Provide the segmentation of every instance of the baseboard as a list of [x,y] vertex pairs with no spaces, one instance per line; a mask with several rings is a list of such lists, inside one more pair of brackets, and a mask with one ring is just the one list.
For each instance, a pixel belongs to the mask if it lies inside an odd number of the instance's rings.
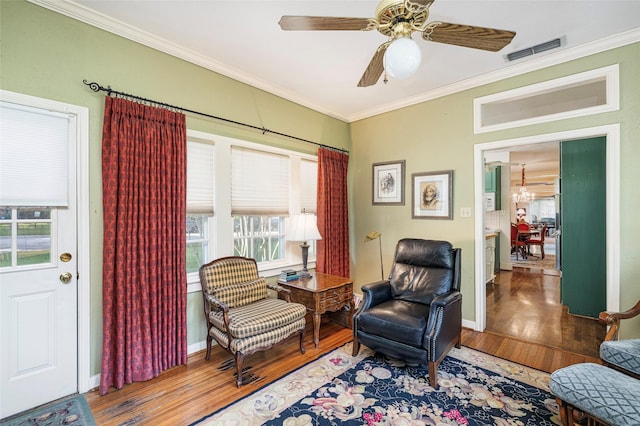
[[98,374],[96,375],[90,376],[88,385],[89,387],[89,391],[91,391],[98,388],[100,386],[101,376],[102,375]]
[[462,319],[462,327],[468,328],[474,330],[475,330],[475,321],[468,320]]
[[[188,345],[187,350],[187,354],[190,355],[192,354],[200,351],[206,349],[206,340],[205,340],[198,342]],[[212,344],[216,344],[215,340],[214,342],[213,340]]]

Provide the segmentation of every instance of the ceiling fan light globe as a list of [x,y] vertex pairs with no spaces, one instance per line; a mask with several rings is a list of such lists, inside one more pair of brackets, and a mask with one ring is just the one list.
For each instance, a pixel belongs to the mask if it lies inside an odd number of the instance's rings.
[[407,37],[403,37],[395,40],[390,44],[385,53],[384,58],[384,68],[388,76],[397,79],[405,79],[415,74],[421,63],[421,51],[418,45],[413,39]]

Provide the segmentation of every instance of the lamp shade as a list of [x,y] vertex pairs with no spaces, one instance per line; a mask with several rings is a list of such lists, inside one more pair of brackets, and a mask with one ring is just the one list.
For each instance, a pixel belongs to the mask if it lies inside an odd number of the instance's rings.
[[417,43],[409,37],[400,37],[393,41],[386,50],[384,57],[384,69],[389,76],[396,79],[405,79],[413,75],[417,70],[421,62],[421,51]]
[[292,215],[289,230],[286,235],[286,240],[291,241],[301,241],[303,242],[322,239],[322,238],[317,227],[317,220],[315,215],[310,213],[303,213],[296,215]]

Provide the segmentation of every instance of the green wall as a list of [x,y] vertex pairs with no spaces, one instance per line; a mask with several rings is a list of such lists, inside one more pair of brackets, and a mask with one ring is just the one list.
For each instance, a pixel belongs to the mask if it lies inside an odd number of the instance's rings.
[[[448,240],[462,249],[462,265],[463,319],[475,321],[474,264],[474,218],[460,218],[460,207],[474,207],[474,144],[484,143],[616,123],[620,123],[621,132],[620,153],[620,217],[607,219],[619,222],[621,231],[620,252],[620,309],[630,308],[640,297],[640,255],[635,246],[640,233],[640,222],[636,217],[640,207],[637,185],[640,180],[640,169],[637,165],[640,157],[640,43],[630,45],[461,92],[362,120],[351,124],[352,145],[351,190],[353,278],[358,286],[379,279],[379,257],[377,247],[363,242],[365,234],[375,229],[383,234],[384,269],[389,272],[397,240],[404,237],[419,237]],[[473,99],[479,97],[610,65],[620,63],[620,111],[475,135],[473,131]],[[454,221],[411,219],[411,173],[446,170],[454,170]],[[371,165],[376,162],[406,159],[405,206],[371,206]],[[622,335],[640,337],[640,318],[623,323]]]
[[[91,374],[99,374],[102,336],[101,284],[102,222],[100,147],[104,95],[91,92],[82,82],[83,78],[111,86],[115,89],[289,134],[331,146],[350,150],[350,218],[352,274],[357,287],[379,278],[379,252],[376,244],[363,244],[364,235],[373,229],[382,232],[385,273],[389,271],[396,241],[403,237],[420,237],[449,240],[463,249],[463,315],[466,320],[474,320],[474,218],[459,218],[460,207],[473,207],[473,144],[613,123],[621,123],[621,291],[620,307],[627,308],[640,298],[640,258],[634,244],[640,234],[640,222],[634,217],[640,209],[636,186],[640,179],[640,119],[640,80],[640,45],[636,44],[498,82],[348,124],[236,81],[21,0],[11,1],[1,0],[0,5],[0,88],[86,107],[90,110],[90,180],[91,278]],[[608,65],[620,63],[621,83],[621,111],[478,135],[472,133],[472,98]],[[454,221],[411,219],[411,173],[454,169]],[[375,162],[406,159],[405,206],[371,206],[371,165]],[[187,125],[191,129],[312,153],[317,150],[314,146],[188,115]],[[205,339],[200,293],[191,293],[188,299],[188,344],[193,345]],[[623,325],[623,335],[640,337],[639,319]]]
[[[350,149],[350,137],[348,124],[221,75],[24,1],[2,1],[0,5],[0,35],[1,39],[0,88],[11,91],[87,107],[90,114],[89,180],[90,208],[91,375],[100,373],[102,338],[102,219],[101,154],[102,118],[104,107],[104,93],[94,93],[81,82],[86,79],[121,91],[280,132],[338,148]],[[187,115],[187,128],[314,154],[318,148],[314,145],[275,136],[195,116]],[[188,295],[188,345],[204,341],[206,334],[201,294],[197,292]]]

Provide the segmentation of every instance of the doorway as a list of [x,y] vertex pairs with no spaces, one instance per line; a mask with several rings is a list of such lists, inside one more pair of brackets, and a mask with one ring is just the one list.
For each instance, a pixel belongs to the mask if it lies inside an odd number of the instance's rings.
[[487,285],[487,332],[545,346],[594,358],[599,358],[599,344],[605,337],[606,327],[594,319],[571,314],[560,302],[560,274],[548,274],[539,269],[515,267],[510,271],[499,271],[492,283]]
[[[619,309],[619,219],[619,124],[576,130],[480,144],[474,147],[475,212],[483,212],[484,194],[483,178],[484,174],[484,155],[485,151],[515,147],[531,144],[546,143],[561,140],[579,139],[603,135],[606,139],[606,180],[607,198],[606,215],[607,219],[606,228],[606,309],[615,311]],[[484,331],[486,327],[486,286],[484,281],[486,264],[484,245],[485,241],[484,234],[485,230],[484,215],[479,213],[475,217],[475,319],[473,323],[474,331]]]
[[[89,381],[89,323],[89,256],[84,254],[89,252],[88,207],[88,112],[86,108],[2,90],[3,130],[2,146],[3,168],[18,170],[3,176],[1,219],[2,253],[0,261],[0,273],[2,281],[0,339],[2,343],[2,403],[0,407],[0,417],[6,417],[69,394],[86,391],[91,388]],[[50,183],[49,179],[59,182],[54,185],[59,191],[41,190]],[[37,157],[41,158],[41,167],[25,165]],[[49,151],[52,140],[58,140],[57,150]],[[56,167],[49,167],[57,157]],[[26,152],[31,152],[30,158],[24,158]],[[20,182],[12,182],[20,174]],[[39,128],[39,134],[29,134]],[[24,177],[24,172],[35,178]]]

